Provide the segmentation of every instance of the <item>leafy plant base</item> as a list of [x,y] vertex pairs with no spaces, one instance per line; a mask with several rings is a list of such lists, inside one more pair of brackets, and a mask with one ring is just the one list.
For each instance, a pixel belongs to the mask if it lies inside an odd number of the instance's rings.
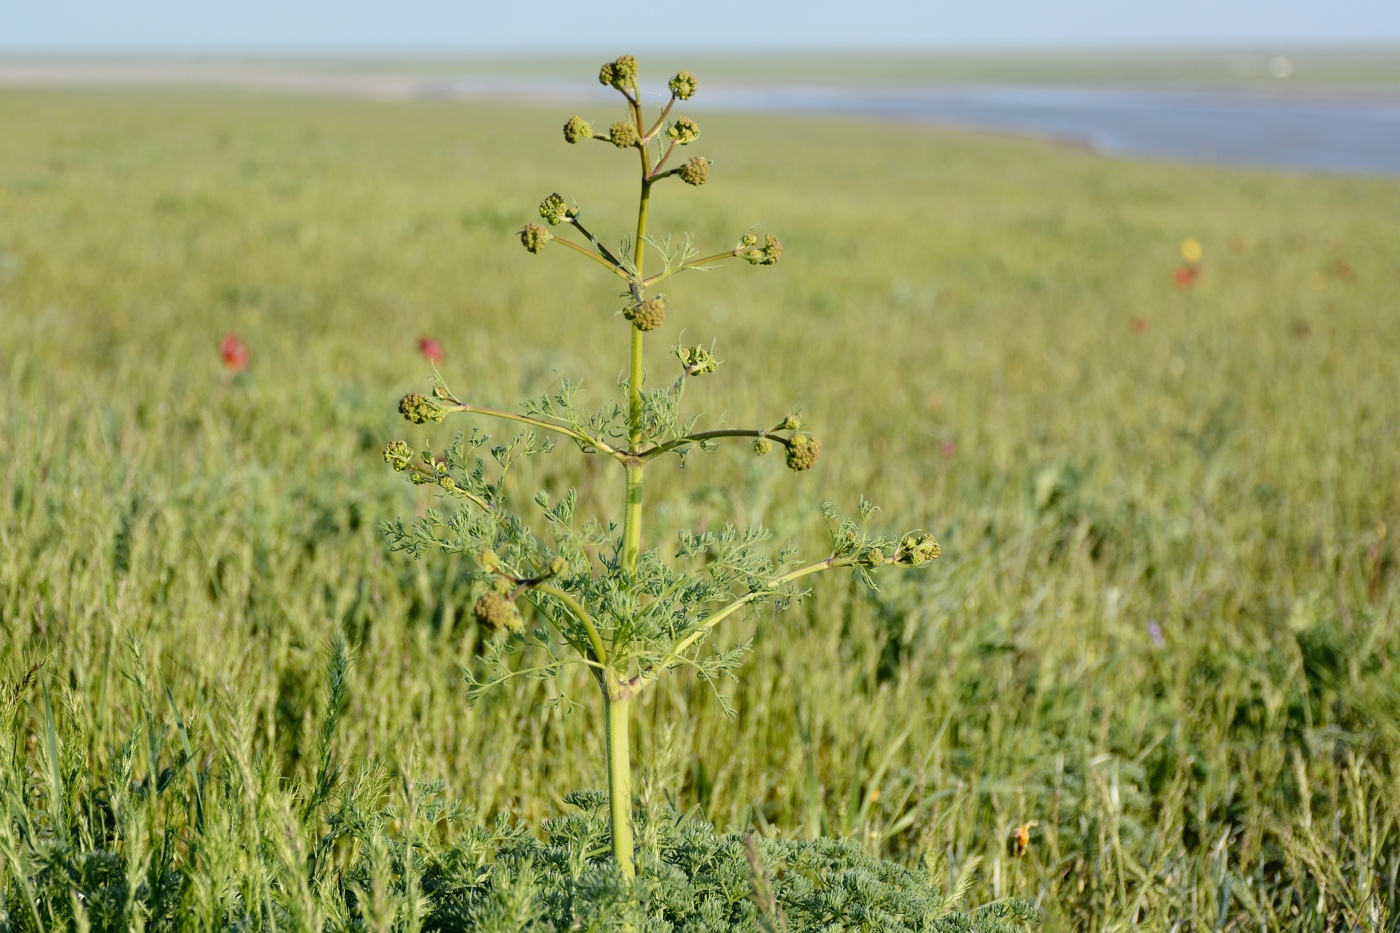
[[706,933],[878,931],[883,933],[1023,930],[1039,921],[1037,911],[1022,902],[999,902],[970,912],[959,910],[940,895],[930,875],[866,855],[854,841],[822,838],[816,840],[754,839],[736,833],[718,834],[704,821],[667,812],[651,820],[638,813],[637,876],[629,885],[611,856],[605,793],[575,793],[566,798],[580,811],[546,823],[544,842],[521,832],[500,846],[493,861],[468,879],[448,866],[423,878],[430,905],[424,929],[494,932],[571,930]]

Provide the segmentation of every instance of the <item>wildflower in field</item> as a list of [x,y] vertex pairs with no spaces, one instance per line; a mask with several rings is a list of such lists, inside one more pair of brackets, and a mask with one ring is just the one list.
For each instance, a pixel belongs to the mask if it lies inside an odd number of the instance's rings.
[[435,365],[442,362],[444,355],[441,345],[434,339],[424,336],[419,339],[418,346],[420,352],[424,358]]
[[1140,316],[1134,316],[1131,321],[1131,327],[1134,333],[1142,333],[1146,331],[1148,326],[1146,319]]
[[1200,275],[1200,269],[1196,266],[1182,266],[1175,271],[1173,275],[1173,282],[1178,289],[1187,289],[1196,282]]
[[1183,261],[1189,265],[1193,266],[1197,264],[1201,261],[1203,254],[1203,249],[1199,241],[1193,238],[1185,238],[1180,245],[1180,251]]
[[1155,620],[1150,620],[1147,627],[1149,636],[1155,646],[1159,648],[1166,646],[1161,627]]
[[249,363],[250,354],[247,345],[243,343],[239,337],[233,334],[227,334],[222,339],[220,346],[223,363],[226,368],[234,373],[245,371]]
[[951,440],[943,440],[940,445],[940,452],[945,459],[952,459],[956,457],[958,451],[958,447],[955,441]]

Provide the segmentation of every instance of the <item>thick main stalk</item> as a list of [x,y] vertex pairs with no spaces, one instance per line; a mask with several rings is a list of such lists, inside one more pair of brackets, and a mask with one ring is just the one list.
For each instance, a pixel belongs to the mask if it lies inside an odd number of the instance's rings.
[[633,832],[630,811],[632,795],[631,788],[629,730],[630,699],[611,696],[613,689],[610,685],[604,687],[609,791],[610,819],[614,856],[625,877],[631,878],[635,876]]

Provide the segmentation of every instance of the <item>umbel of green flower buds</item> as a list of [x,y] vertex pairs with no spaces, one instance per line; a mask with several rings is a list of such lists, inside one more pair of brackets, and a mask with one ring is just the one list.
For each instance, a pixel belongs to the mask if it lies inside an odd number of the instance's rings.
[[[439,422],[444,420],[446,413],[423,395],[416,393],[409,393],[402,398],[399,407],[400,413],[410,422],[416,424],[423,424],[430,421]],[[386,449],[386,459],[389,454]]]
[[628,84],[635,79],[638,73],[638,64],[636,58],[630,55],[622,55],[612,62],[604,64],[600,69],[599,80],[600,84],[609,85],[620,90],[625,89]]
[[474,615],[480,624],[491,631],[505,630],[513,633],[523,631],[523,624],[518,609],[508,595],[493,589],[482,595],[476,602],[473,609]]
[[902,541],[899,549],[894,558],[896,563],[908,566],[921,566],[938,558],[941,553],[941,547],[932,534],[925,534],[920,536],[908,535]]
[[682,181],[693,186],[699,186],[705,184],[709,176],[709,163],[704,157],[696,156],[687,161],[679,170],[678,174]]
[[767,437],[759,437],[754,441],[753,446],[755,454],[761,457],[769,454],[772,450],[772,443]]
[[636,145],[639,141],[639,136],[635,124],[630,121],[619,121],[611,124],[609,138],[614,145],[619,148],[627,148]]
[[520,238],[523,246],[530,252],[536,254],[554,237],[544,226],[534,223],[530,223],[520,232]]
[[657,329],[664,323],[665,313],[665,302],[663,297],[655,296],[646,299],[624,311],[624,317],[631,321],[638,330],[645,332]]
[[786,458],[786,464],[790,469],[800,472],[810,469],[816,462],[820,454],[821,443],[815,436],[804,434],[797,434],[790,439],[787,449]]
[[[760,248],[748,250],[740,255],[753,265],[775,265],[779,261],[782,251],[782,244],[774,235],[770,234],[765,237],[764,245]],[[742,243],[743,247],[751,247],[756,243],[756,239],[751,235],[746,235]]]
[[593,133],[589,124],[576,114],[565,124],[563,129],[564,137],[568,143],[575,144],[582,140],[593,138]]
[[671,79],[668,86],[674,96],[680,100],[688,100],[695,94],[697,87],[696,78],[688,71],[681,71]]
[[389,442],[384,451],[385,462],[398,472],[402,472],[408,467],[413,455],[413,451],[406,442],[399,440]]
[[557,225],[573,216],[577,212],[569,209],[563,196],[557,193],[553,193],[545,198],[541,203],[539,209],[540,214],[550,225]]
[[687,117],[679,117],[667,130],[667,136],[680,145],[686,145],[694,141],[701,134],[698,125]]
[[714,373],[719,363],[708,348],[701,346],[691,348],[683,347],[675,347],[675,352],[687,376],[699,376]]

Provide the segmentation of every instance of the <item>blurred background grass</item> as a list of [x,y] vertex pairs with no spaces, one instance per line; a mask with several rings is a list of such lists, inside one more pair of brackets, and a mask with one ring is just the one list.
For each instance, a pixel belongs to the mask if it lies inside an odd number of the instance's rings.
[[[1400,528],[1400,269],[1397,183],[1119,161],[1049,144],[883,124],[714,115],[696,149],[716,162],[709,186],[666,190],[651,225],[724,248],[755,222],[785,241],[782,265],[689,276],[670,287],[667,327],[649,342],[652,378],[671,377],[670,343],[718,340],[719,376],[695,383],[689,405],[732,423],[779,419],[795,403],[824,443],[820,467],[799,477],[738,447],[653,471],[650,546],[686,527],[761,521],[814,556],[823,544],[818,504],[870,496],[895,528],[927,526],[945,542],[941,561],[869,594],[845,580],[823,580],[800,610],[735,620],[726,637],[756,639],[728,722],[705,686],[675,676],[638,712],[639,767],[678,804],[721,824],[773,833],[858,835],[874,853],[927,866],[974,901],[1017,894],[1038,902],[1054,928],[1382,928],[1395,913],[1400,851],[1396,529]],[[46,722],[55,722],[72,801],[120,779],[123,743],[149,720],[174,730],[176,709],[206,771],[229,733],[283,779],[312,779],[326,643],[343,632],[358,653],[334,741],[348,774],[375,764],[445,785],[447,797],[537,821],[560,812],[562,792],[604,783],[596,709],[543,713],[555,683],[519,683],[468,711],[460,675],[478,648],[456,562],[388,555],[374,526],[434,503],[383,466],[382,444],[413,432],[394,412],[400,393],[427,385],[418,336],[444,345],[443,375],[465,399],[507,407],[575,376],[602,402],[626,362],[613,284],[564,251],[528,256],[513,236],[547,192],[565,192],[610,240],[627,228],[631,162],[605,146],[568,148],[557,137],[568,111],[440,103],[382,104],[199,92],[0,91],[0,632],[0,671],[13,712],[10,788],[43,782]],[[586,511],[616,515],[621,478],[560,450],[528,478],[556,491],[577,484]],[[1203,276],[1187,290],[1172,285],[1184,236],[1204,244]],[[237,333],[252,350],[249,372],[229,379],[217,352],[222,334]],[[138,686],[165,678],[173,701],[153,711]],[[437,444],[464,425],[429,426]],[[1024,853],[1009,840],[1033,822]]]

